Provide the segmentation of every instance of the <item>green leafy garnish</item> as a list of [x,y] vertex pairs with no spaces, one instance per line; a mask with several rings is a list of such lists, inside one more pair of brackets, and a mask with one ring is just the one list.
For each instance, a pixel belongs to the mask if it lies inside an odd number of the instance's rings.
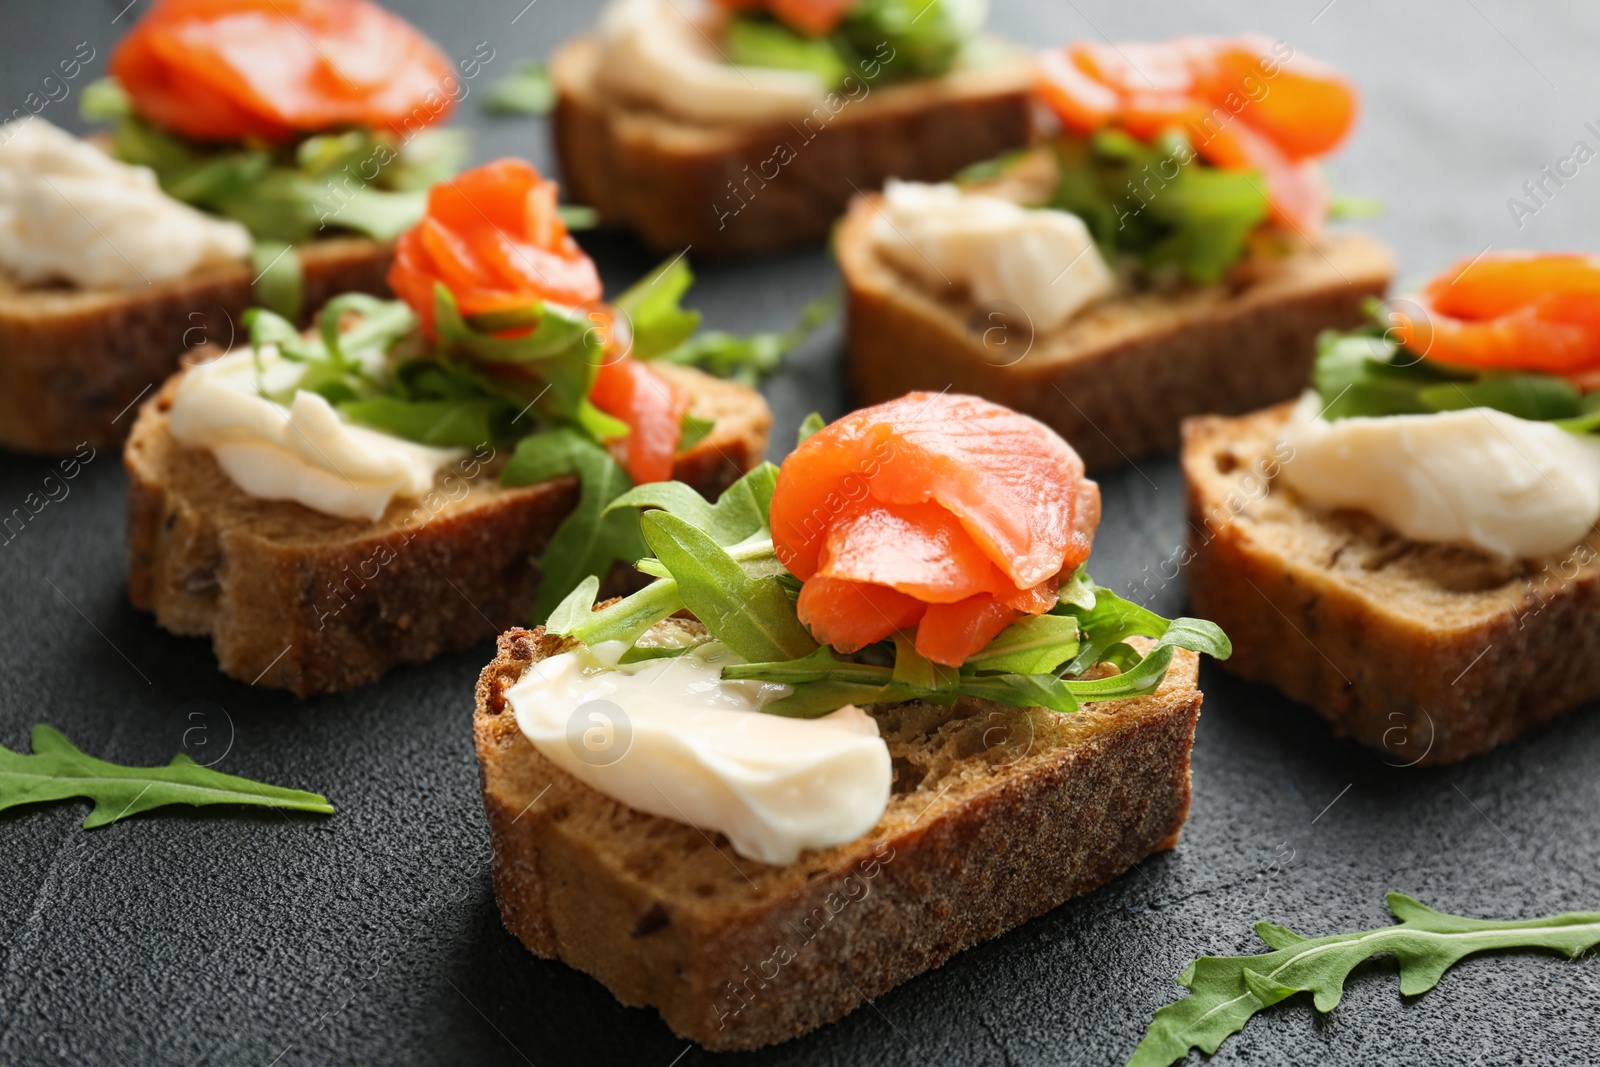
[[484,97],[484,109],[494,115],[544,115],[552,109],[557,95],[544,63],[534,60],[522,60],[515,65],[511,74],[489,86]]
[[292,321],[300,319],[304,301],[304,270],[299,254],[293,246],[284,242],[271,240],[260,240],[253,243],[251,265],[254,276],[252,296],[256,304]]
[[1194,282],[1213,282],[1245,254],[1247,236],[1268,217],[1268,202],[1262,181],[1255,172],[1224,171],[1202,162],[1184,137],[1172,131],[1146,144],[1121,131],[1109,128],[1086,138],[1064,136],[1054,144],[1058,163],[1058,185],[1048,206],[1081,216],[1109,262],[1120,256],[1133,256],[1147,272],[1173,268]]
[[543,575],[535,607],[535,617],[544,618],[585,576],[605,576],[616,562],[637,559],[644,551],[637,520],[630,513],[608,511],[609,505],[632,486],[625,472],[601,445],[570,427],[524,437],[501,475],[501,483],[512,486],[534,484],[567,474],[577,474],[581,485],[578,506],[561,521],[540,561]]
[[203,767],[184,754],[175,755],[169,765],[154,767],[129,767],[100,760],[83,753],[55,728],[39,723],[32,730],[32,755],[24,755],[0,746],[0,809],[77,797],[92,799],[95,806],[82,824],[85,829],[98,828],[134,814],[173,804],[200,806],[222,804],[259,806],[333,814],[333,806],[319,794],[264,784]]
[[1323,417],[1331,421],[1351,417],[1376,417],[1487,408],[1532,421],[1548,421],[1571,432],[1582,434],[1600,431],[1600,393],[1585,394],[1563,377],[1537,373],[1487,371],[1445,364],[1406,350],[1385,331],[1383,306],[1374,300],[1367,307],[1373,323],[1349,332],[1325,331],[1318,338],[1312,381],[1324,405]]
[[742,12],[729,19],[721,49],[733,64],[812,72],[828,89],[852,92],[856,86],[884,84],[914,78],[944,77],[972,50],[987,6],[980,0],[860,0],[829,35],[817,37],[798,31],[765,12]]
[[[949,705],[964,696],[1070,713],[1084,700],[1111,700],[1148,693],[1161,683],[1179,647],[1225,659],[1232,652],[1227,637],[1213,624],[1192,618],[1168,621],[1097,586],[1080,569],[1064,587],[1052,613],[1019,619],[958,669],[932,664],[901,633],[856,657],[842,657],[811,639],[793,605],[801,584],[777,560],[768,526],[777,469],[766,463],[740,479],[712,505],[687,486],[672,483],[642,486],[616,498],[608,509],[649,508],[641,520],[653,556],[635,566],[657,580],[638,593],[595,611],[596,584],[586,583],[555,608],[546,624],[548,632],[570,635],[590,645],[616,641],[630,645],[656,622],[686,608],[745,662],[723,668],[723,678],[760,680],[791,686],[792,693],[762,709],[773,714],[810,718],[846,705],[920,699]],[[1142,654],[1127,641],[1137,636],[1155,640]],[[1102,677],[1079,677],[1094,667],[1116,668]]]
[[1470,955],[1489,950],[1546,949],[1574,958],[1600,942],[1600,913],[1567,913],[1546,918],[1504,922],[1461,917],[1438,912],[1404,894],[1389,892],[1386,903],[1400,924],[1367,931],[1306,939],[1282,926],[1264,922],[1256,923],[1256,935],[1275,951],[1252,956],[1200,958],[1189,965],[1176,980],[1190,995],[1156,1011],[1148,1032],[1128,1062],[1128,1067],[1165,1067],[1184,1058],[1192,1047],[1213,1055],[1226,1038],[1242,1029],[1254,1014],[1301,992],[1313,992],[1315,1009],[1325,1014],[1338,1006],[1346,979],[1357,965],[1377,954],[1392,954],[1399,963],[1401,995],[1415,996],[1431,990],[1451,966]]
[[780,365],[783,358],[832,315],[837,305],[837,295],[832,293],[807,303],[794,326],[782,332],[759,332],[741,336],[722,331],[697,332],[701,319],[700,312],[682,307],[680,302],[694,278],[682,256],[664,263],[617,298],[614,305],[627,315],[632,334],[631,354],[634,358],[698,367],[720,377],[754,385]]
[[242,223],[258,241],[299,244],[332,231],[353,231],[387,242],[417,223],[425,209],[425,189],[455,173],[466,159],[467,144],[461,131],[426,129],[401,137],[369,130],[310,135],[288,145],[204,146],[157,127],[138,116],[115,79],[105,78],[86,86],[80,109],[86,120],[112,122],[112,153],[121,161],[151,167],[164,191],[179,200]]

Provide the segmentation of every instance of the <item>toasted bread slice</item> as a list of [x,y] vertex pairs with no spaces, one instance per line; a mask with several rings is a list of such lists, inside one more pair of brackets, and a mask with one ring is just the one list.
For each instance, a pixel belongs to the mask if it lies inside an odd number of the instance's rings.
[[[889,806],[873,830],[855,842],[803,854],[793,865],[771,866],[734,855],[722,836],[631,809],[573,778],[540,754],[519,730],[505,693],[533,663],[569,648],[567,640],[519,628],[500,636],[498,655],[478,680],[474,732],[492,844],[494,888],[504,923],[535,955],[561,960],[600,979],[624,1004],[655,1007],[675,1033],[713,1049],[750,1048],[798,1037],[952,957],[1117,876],[1152,852],[1173,847],[1189,811],[1190,751],[1201,702],[1195,654],[1181,650],[1158,691],[1141,698],[1086,705],[1074,716],[965,700],[953,708],[917,702],[869,708],[893,754],[894,778]],[[693,621],[669,620],[663,626],[699,627]]]
[[[123,454],[129,477],[129,597],[135,607],[154,612],[160,626],[182,635],[210,636],[222,671],[252,684],[288,689],[302,697],[362,685],[401,663],[414,663],[491,638],[503,628],[531,620],[540,573],[537,561],[554,530],[576,504],[579,484],[572,476],[518,489],[501,486],[495,475],[509,454],[440,471],[433,493],[420,501],[396,499],[378,522],[344,520],[289,502],[252,498],[227,478],[208,451],[185,448],[172,437],[167,416],[181,374],[144,405]],[[692,414],[716,421],[713,432],[679,458],[674,476],[713,496],[763,458],[771,416],[756,391],[688,369],[664,366],[658,369],[690,392]]]
[[557,92],[553,129],[566,190],[574,201],[596,208],[605,224],[631,227],[645,244],[664,254],[691,246],[697,257],[729,257],[822,242],[854,193],[880,187],[888,177],[929,181],[945,180],[963,167],[1025,144],[1031,135],[1030,75],[1023,64],[959,70],[945,77],[865,88],[852,99],[839,93],[796,121],[737,126],[694,125],[638,102],[611,98],[597,83],[600,49],[591,36],[565,44],[551,59],[550,70]]
[[[98,291],[64,288],[24,288],[0,275],[0,447],[47,454],[71,453],[82,441],[98,449],[122,444],[134,422],[133,404],[177,371],[182,353],[206,344],[227,347],[244,336],[239,316],[254,303],[250,265],[241,264],[128,291]],[[301,246],[307,309],[315,309],[339,293],[354,291],[387,295],[386,276],[393,253],[389,245],[362,238],[340,237]]]
[[1000,325],[962,291],[933,292],[878,255],[869,233],[880,198],[870,195],[855,199],[836,236],[836,251],[847,288],[849,372],[857,403],[871,404],[914,390],[946,390],[981,395],[1039,419],[1066,437],[1092,470],[1176,447],[1182,418],[1206,412],[1235,413],[1253,410],[1295,395],[1308,379],[1317,335],[1323,329],[1353,327],[1364,320],[1363,301],[1385,293],[1393,268],[1392,255],[1378,241],[1357,233],[1331,234],[1312,244],[1296,238],[1282,256],[1259,255],[1236,270],[1233,283],[1132,294],[1094,306],[1053,332],[1036,336],[1026,325]]
[[1182,461],[1188,487],[1188,591],[1193,613],[1216,622],[1232,639],[1234,655],[1221,666],[1314,707],[1340,734],[1381,750],[1393,763],[1448,763],[1481,753],[1600,695],[1600,529],[1565,554],[1504,564],[1469,548],[1411,542],[1363,512],[1315,510],[1274,478],[1293,454],[1277,442],[1293,404],[1284,404],[1240,418],[1202,417],[1185,422]]

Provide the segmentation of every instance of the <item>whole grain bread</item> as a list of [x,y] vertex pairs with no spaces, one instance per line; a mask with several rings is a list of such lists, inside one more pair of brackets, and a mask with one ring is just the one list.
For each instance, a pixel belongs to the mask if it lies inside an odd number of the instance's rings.
[[[226,347],[242,336],[241,313],[253,305],[251,267],[241,264],[127,291],[99,291],[57,287],[21,287],[0,274],[0,447],[43,454],[67,454],[84,442],[97,449],[122,444],[134,422],[133,405],[177,371],[181,354],[207,344]],[[320,308],[331,297],[351,290],[387,296],[386,276],[392,256],[390,246],[363,238],[341,237],[301,245],[306,309]]]
[[[555,529],[578,501],[578,480],[569,476],[526,487],[504,488],[495,476],[509,455],[480,450],[437,476],[434,491],[420,501],[396,499],[377,522],[336,518],[291,502],[252,498],[226,476],[208,451],[186,448],[173,439],[167,416],[181,373],[144,404],[123,455],[129,478],[129,599],[173,633],[211,637],[219,667],[234,678],[307,696],[347,689],[375,679],[389,669],[489,640],[506,627],[531,620],[540,573],[537,561]],[[674,476],[712,497],[764,457],[771,417],[756,391],[683,367],[657,368],[690,393],[692,414],[716,422],[712,433],[678,458]]]
[[1191,414],[1247,412],[1295,395],[1308,380],[1317,333],[1326,328],[1351,328],[1364,320],[1363,301],[1385,293],[1393,268],[1392,256],[1380,242],[1359,233],[1330,234],[1314,243],[1284,238],[1285,250],[1257,254],[1234,271],[1227,283],[1132,293],[1093,306],[1051,333],[1035,336],[1030,327],[996,318],[957,287],[936,293],[878,255],[869,231],[880,206],[878,196],[857,197],[836,236],[836,251],[847,289],[849,372],[856,402],[869,405],[910,391],[946,389],[983,396],[1040,419],[1068,440],[1093,470],[1177,447],[1180,421]]
[[1031,135],[1030,74],[1023,63],[959,70],[947,76],[876,87],[861,81],[850,97],[839,93],[792,122],[712,126],[691,124],[638,100],[618,99],[596,83],[601,51],[593,37],[581,37],[562,47],[551,59],[550,71],[557,93],[553,128],[566,191],[575,201],[596,208],[604,224],[631,227],[645,244],[664,254],[692,247],[697,257],[729,257],[824,241],[854,192],[879,188],[888,177],[928,181],[945,180],[963,167],[1025,144]]
[[1239,676],[1273,685],[1294,699],[1311,705],[1343,735],[1380,750],[1391,764],[1445,764],[1485,752],[1600,695],[1600,530],[1567,552],[1542,559],[1504,563],[1469,548],[1409,541],[1364,512],[1322,511],[1302,501],[1277,476],[1294,453],[1278,439],[1293,405],[1283,404],[1241,418],[1201,417],[1184,423],[1182,458],[1188,503],[1187,583],[1192,612],[1218,623],[1233,641],[1233,656],[1222,665]]
[[[1142,698],[1086,705],[1074,716],[965,699],[953,708],[918,702],[870,707],[892,755],[894,778],[888,809],[870,833],[846,845],[806,852],[790,866],[771,866],[733,854],[723,836],[634,810],[576,780],[540,754],[519,730],[505,693],[533,663],[570,647],[566,639],[517,628],[505,634],[477,686],[474,732],[492,844],[495,893],[504,923],[530,950],[592,974],[627,1005],[655,1007],[675,1033],[713,1049],[751,1048],[792,1038],[833,1020],[953,956],[1118,876],[1152,852],[1175,846],[1191,796],[1189,757],[1200,704],[1196,655],[1181,650],[1159,690]],[[699,627],[690,620],[668,620],[663,626]]]

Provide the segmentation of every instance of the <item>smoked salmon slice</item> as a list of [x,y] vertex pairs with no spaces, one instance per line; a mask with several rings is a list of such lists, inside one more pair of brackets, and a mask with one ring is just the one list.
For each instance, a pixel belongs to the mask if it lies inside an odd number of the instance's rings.
[[965,395],[916,393],[847,415],[808,439],[781,466],[772,500],[771,523],[776,555],[804,583],[797,608],[817,638],[848,652],[917,625],[916,647],[925,657],[946,665],[957,666],[1023,613],[1047,612],[1054,604],[1058,581],[1087,559],[1099,517],[1099,488],[1085,477],[1082,461],[1067,443],[1041,423],[989,401]]
[[1479,368],[1532,371],[1585,377],[1600,367],[1600,258],[1584,254],[1510,252],[1490,254],[1456,264],[1432,280],[1414,301],[1422,313],[1415,316],[1398,307],[1396,333],[1404,347],[1439,362]]

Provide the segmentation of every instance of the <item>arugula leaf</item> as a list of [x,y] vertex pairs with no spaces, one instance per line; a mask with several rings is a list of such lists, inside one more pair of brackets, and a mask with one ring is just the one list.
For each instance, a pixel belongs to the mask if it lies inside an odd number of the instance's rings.
[[1184,1058],[1192,1047],[1213,1055],[1226,1038],[1242,1029],[1257,1012],[1301,992],[1311,992],[1318,1012],[1332,1012],[1341,998],[1345,980],[1356,966],[1378,953],[1393,954],[1399,963],[1401,995],[1416,996],[1432,989],[1451,966],[1470,955],[1489,950],[1546,949],[1574,958],[1600,942],[1600,912],[1569,913],[1538,919],[1505,922],[1461,917],[1435,911],[1405,894],[1389,892],[1386,903],[1400,924],[1368,931],[1306,939],[1282,926],[1264,922],[1256,923],[1256,935],[1275,951],[1252,956],[1203,957],[1190,964],[1177,979],[1189,995],[1156,1011],[1147,1033],[1128,1061],[1128,1067],[1165,1067]]
[[276,241],[259,240],[253,244],[251,259],[255,278],[252,295],[255,302],[289,320],[299,320],[304,304],[304,276],[303,265],[297,250],[288,244]]
[[694,335],[701,321],[700,312],[681,308],[680,301],[692,284],[693,275],[684,257],[680,255],[656,268],[629,288],[612,303],[628,317],[632,333],[631,353],[636,359],[649,360],[673,350]]
[[720,546],[730,546],[767,531],[771,498],[778,470],[772,463],[762,463],[741,477],[722,493],[715,504],[708,503],[698,491],[681,482],[658,482],[636,487],[612,501],[607,511],[625,507],[640,508],[659,508],[683,520],[711,537]]
[[557,212],[563,223],[569,230],[573,231],[594,229],[600,224],[601,218],[597,210],[589,206],[572,204],[562,204],[557,206]]
[[[784,356],[804,341],[822,323],[832,316],[837,303],[836,293],[809,302],[803,309],[795,326],[780,333],[761,332],[740,336],[720,331],[707,331],[693,336],[655,358],[674,364],[698,366],[718,376],[753,385],[780,365]],[[635,350],[639,346],[636,333]]]
[[875,83],[882,84],[905,79],[942,77],[954,68],[968,42],[978,36],[987,5],[966,0],[860,0],[842,21],[832,38],[835,46],[865,78],[874,59],[879,59]]
[[849,70],[838,49],[827,39],[809,37],[767,16],[742,12],[730,19],[726,27],[723,48],[730,62],[737,65],[812,72],[828,90],[836,89],[842,85]]
[[1548,374],[1484,371],[1445,364],[1402,350],[1398,343],[1382,335],[1383,306],[1374,304],[1369,310],[1377,321],[1374,325],[1348,332],[1325,331],[1318,337],[1312,380],[1324,404],[1323,417],[1331,421],[1351,417],[1378,417],[1484,408],[1535,421],[1549,421],[1568,431],[1581,434],[1600,430],[1600,418],[1592,418],[1600,394],[1585,396],[1567,379]]
[[976,670],[1012,674],[1051,674],[1077,654],[1079,647],[1079,626],[1077,618],[1061,615],[1024,616],[1000,632],[988,646],[967,660],[964,666]]
[[797,431],[796,447],[802,444],[812,436],[827,425],[818,412],[812,412],[803,419]]
[[1119,255],[1132,255],[1149,271],[1172,266],[1192,281],[1213,282],[1246,252],[1246,237],[1268,217],[1267,196],[1255,172],[1223,171],[1202,161],[1182,136],[1172,132],[1146,144],[1117,129],[1106,129],[1087,138],[1066,136],[1057,140],[1058,184],[1049,205],[1083,217],[1106,259],[1114,263]]
[[685,412],[680,421],[680,435],[676,451],[680,454],[688,451],[711,434],[716,429],[716,421],[712,419],[704,419]]
[[484,97],[484,110],[495,115],[544,115],[552,109],[557,95],[544,63],[524,58],[514,66],[512,73],[489,86]]
[[1081,638],[1080,650],[1061,672],[1070,675],[1080,674],[1096,664],[1106,660],[1109,654],[1130,636],[1161,637],[1170,625],[1168,620],[1101,587],[1096,586],[1094,606],[1086,610],[1074,604],[1059,603],[1052,613],[1069,615],[1077,621]]
[[676,580],[683,603],[706,627],[711,634],[746,661],[776,661],[797,658],[813,651],[818,646],[796,616],[782,584],[775,578],[752,578],[709,535],[675,515],[660,510],[647,512],[638,520],[648,546]]
[[539,561],[542,578],[534,610],[536,619],[545,619],[585,578],[606,575],[616,562],[634,560],[646,552],[635,516],[627,512],[607,513],[607,505],[631,487],[627,475],[605,449],[576,430],[565,427],[524,437],[499,477],[506,486],[530,485],[567,474],[577,474],[581,484],[578,506],[559,524]]
[[[470,323],[460,314],[452,293],[441,284],[435,286],[435,322],[441,352],[468,360],[492,373],[496,365],[510,365],[516,373],[495,378],[502,392],[525,394],[544,416],[561,421],[574,421],[589,413],[587,399],[602,357],[603,343],[588,319],[578,312],[541,303],[499,315],[476,316]],[[497,331],[532,328],[532,332],[517,336],[496,336]]]
[[501,397],[482,397],[424,400],[407,400],[392,396],[374,396],[338,403],[339,410],[352,421],[409,440],[430,446],[473,448],[503,439],[508,435],[505,428],[517,411]]
[[332,814],[334,810],[325,798],[317,794],[260,783],[200,766],[185,754],[175,755],[168,765],[156,767],[130,767],[106,762],[84,754],[56,729],[40,723],[32,731],[32,755],[24,755],[0,746],[0,810],[21,805],[78,797],[93,799],[95,806],[82,824],[85,829],[97,828],[144,811],[175,804],[199,806],[225,804],[261,806]]
[[962,676],[961,688],[963,694],[1021,708],[1041,707],[1063,714],[1069,714],[1077,711],[1078,701],[1071,684],[1049,674],[1006,674],[992,675]]

